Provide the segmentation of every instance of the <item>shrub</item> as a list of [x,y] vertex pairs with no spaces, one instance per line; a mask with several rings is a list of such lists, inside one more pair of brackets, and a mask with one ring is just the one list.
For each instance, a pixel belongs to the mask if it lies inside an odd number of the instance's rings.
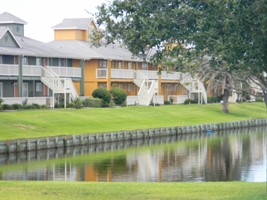
[[216,103],[220,102],[221,98],[220,97],[216,97],[212,96],[213,97],[208,97],[207,99],[208,103]]
[[102,100],[98,98],[88,98],[83,101],[83,106],[86,107],[102,107]]
[[102,106],[104,107],[108,107],[111,100],[111,96],[109,92],[104,88],[98,88],[94,90],[92,94],[92,95],[94,98],[98,98],[102,100]]
[[12,107],[14,110],[22,109],[24,107],[20,104],[13,104]]
[[127,95],[126,93],[123,89],[119,88],[112,88],[110,91],[110,93],[115,104],[118,105],[122,105],[125,101],[127,97]]
[[172,103],[169,101],[164,101],[164,105],[170,105]]
[[256,97],[256,100],[254,101],[259,102],[263,102],[263,98],[261,97]]
[[77,109],[81,109],[83,106],[83,100],[82,100],[78,98],[76,98],[73,102],[73,107]]
[[196,104],[197,102],[197,100],[186,99],[184,102],[184,104]]
[[0,112],[2,109],[2,103],[4,102],[3,99],[0,98]]
[[2,110],[12,110],[12,105],[7,104],[3,104],[2,106]]

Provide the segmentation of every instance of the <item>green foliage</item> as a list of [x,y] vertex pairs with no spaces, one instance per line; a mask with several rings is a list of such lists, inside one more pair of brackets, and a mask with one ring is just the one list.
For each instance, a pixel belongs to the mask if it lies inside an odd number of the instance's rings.
[[263,98],[261,97],[256,97],[256,102],[263,102]]
[[83,101],[83,106],[86,107],[96,107],[94,108],[102,107],[102,100],[98,98],[88,98]]
[[116,105],[122,105],[125,101],[127,97],[127,95],[125,91],[123,89],[119,88],[113,88],[108,92],[110,92],[112,99]]
[[2,110],[12,110],[13,109],[12,105],[7,104],[3,104],[2,106]]
[[164,101],[164,105],[171,105],[171,102],[169,101]]
[[12,107],[14,110],[22,109],[24,107],[20,104],[13,104]]
[[198,103],[197,100],[188,99],[187,98],[184,102],[185,105],[190,104],[197,104]]
[[[100,6],[96,14],[98,23],[106,27],[106,33],[103,34],[107,42],[122,41],[133,54],[146,58],[151,48],[157,49],[157,53],[152,58],[154,62],[163,64],[169,68],[176,68],[178,65],[179,71],[195,72],[202,68],[199,62],[204,56],[207,59],[212,70],[216,72],[219,68],[221,72],[231,74],[244,80],[256,80],[261,88],[265,88],[263,92],[267,100],[267,81],[263,74],[267,68],[267,7],[266,0],[221,0],[205,1],[193,0],[189,1],[177,0],[167,0],[157,1],[145,0],[125,1],[115,0],[111,3]],[[165,44],[175,44],[177,45],[169,49],[162,46]]]
[[208,97],[207,102],[210,103],[217,103],[221,101],[221,98],[220,97],[216,97],[212,96],[213,97]]
[[77,109],[81,109],[83,106],[83,100],[82,100],[78,98],[76,98],[73,102],[73,107]]
[[107,89],[103,88],[98,88],[94,90],[92,94],[92,95],[94,98],[98,98],[102,100],[102,106],[104,107],[108,107],[111,100],[111,96],[109,92],[108,93]]

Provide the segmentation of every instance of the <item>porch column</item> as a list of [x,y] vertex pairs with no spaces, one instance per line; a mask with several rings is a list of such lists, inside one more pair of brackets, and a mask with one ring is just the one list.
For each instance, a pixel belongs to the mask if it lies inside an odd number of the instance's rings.
[[159,63],[158,68],[158,95],[164,95],[162,93],[161,84],[162,80],[161,77],[161,73],[162,69],[161,71],[161,66]]
[[107,74],[108,72],[107,77],[107,90],[110,90],[111,88],[111,60],[107,60]]
[[84,96],[84,61],[85,63],[84,59],[81,59],[80,62],[81,73],[80,88],[80,96]]
[[22,93],[23,81],[23,56],[19,56],[19,61],[18,76],[19,74],[18,79],[18,96],[21,97],[22,97]]

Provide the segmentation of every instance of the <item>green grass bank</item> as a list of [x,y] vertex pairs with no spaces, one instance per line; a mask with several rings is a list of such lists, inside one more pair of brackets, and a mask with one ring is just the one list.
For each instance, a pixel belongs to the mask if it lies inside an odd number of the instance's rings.
[[263,118],[267,117],[267,112],[266,114],[264,103],[243,103],[239,104],[230,104],[230,113],[226,114],[221,111],[221,104],[194,105],[175,105],[167,106],[145,107],[138,107],[105,108],[83,109],[65,109],[43,110],[27,110],[7,112],[0,112],[0,140],[43,137],[52,136],[89,133],[109,132],[113,131],[141,129],[176,126],[181,126],[197,124],[223,122],[243,120],[254,118]]
[[18,199],[23,200],[35,199],[38,200],[49,200],[53,199],[60,200],[83,200],[87,199],[94,200],[102,200],[106,199],[111,200],[118,200],[116,199],[125,200],[137,200],[135,199],[144,200],[164,200],[172,199],[191,200],[263,200],[267,199],[266,188],[266,184],[264,183],[225,182],[193,183],[103,183],[59,182],[34,182],[26,181],[28,182],[6,181],[7,182],[0,181],[0,193],[1,199],[10,200]]

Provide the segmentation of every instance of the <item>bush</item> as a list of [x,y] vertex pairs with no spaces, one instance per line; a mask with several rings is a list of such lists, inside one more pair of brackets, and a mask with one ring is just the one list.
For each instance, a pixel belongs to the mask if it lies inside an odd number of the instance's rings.
[[20,104],[13,104],[12,107],[14,110],[22,109],[24,107]]
[[119,88],[112,88],[110,91],[110,93],[115,104],[118,105],[122,105],[125,101],[127,97],[127,95],[126,93],[123,89]]
[[164,101],[164,105],[171,105],[171,102],[169,101]]
[[262,97],[256,97],[256,100],[254,101],[259,102],[263,102],[264,101]]
[[184,104],[197,104],[198,103],[197,100],[186,99],[184,102]]
[[86,107],[102,107],[102,100],[98,98],[88,98],[83,101],[83,106]]
[[13,110],[12,105],[7,104],[3,104],[2,106],[2,110],[12,110],[12,108]]
[[73,107],[77,109],[81,109],[83,106],[83,100],[82,100],[78,98],[76,98],[73,103]]
[[220,102],[221,98],[220,97],[216,97],[212,96],[213,97],[208,97],[207,99],[208,103],[216,103]]
[[4,102],[3,99],[0,98],[0,112],[2,109],[2,103]]
[[94,98],[98,98],[102,100],[102,106],[104,107],[108,107],[111,100],[111,96],[109,92],[104,88],[98,88],[94,90],[92,94],[92,95]]

